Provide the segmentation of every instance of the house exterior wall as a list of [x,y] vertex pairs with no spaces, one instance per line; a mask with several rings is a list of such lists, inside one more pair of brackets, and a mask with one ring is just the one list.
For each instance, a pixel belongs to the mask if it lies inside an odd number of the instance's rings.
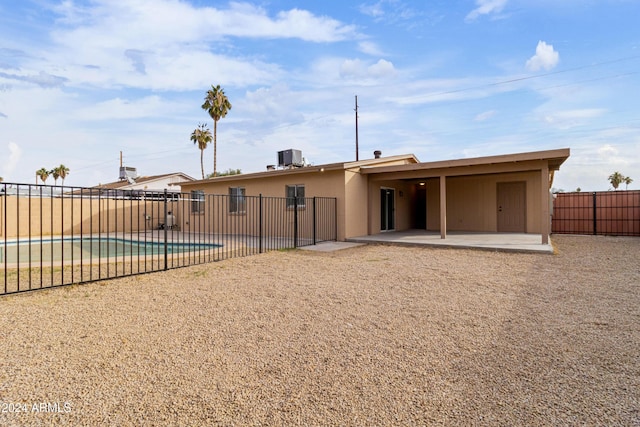
[[[497,183],[526,181],[526,233],[541,233],[541,200],[539,196],[541,191],[541,176],[539,171],[513,173],[476,175],[457,177],[450,177],[446,178],[447,190],[447,231],[464,231],[497,232]],[[439,203],[440,197],[439,178],[426,179],[427,199],[427,230],[440,231],[440,216]]]
[[369,216],[368,207],[368,200],[369,196],[367,190],[368,178],[354,171],[347,170],[345,173],[345,196],[343,200],[345,209],[344,222],[345,220],[344,235],[338,235],[338,240],[365,235],[368,233],[368,220]]
[[[345,170],[337,170],[321,171],[314,169],[304,173],[283,173],[244,179],[239,175],[230,180],[213,180],[186,185],[182,188],[184,192],[190,192],[196,190],[201,190],[207,195],[228,195],[230,187],[244,187],[246,196],[276,197],[281,198],[286,197],[286,185],[305,185],[305,197],[335,197],[337,201],[337,224],[338,240],[344,240],[346,216],[345,195]],[[217,224],[223,224],[227,227],[234,227],[248,234],[257,234],[258,224],[247,224],[244,215],[229,213],[227,205],[221,206],[215,204],[226,203],[227,198],[217,198],[207,196],[203,213],[193,213],[189,208],[186,215],[182,215],[181,230],[196,232],[200,231],[217,232]],[[292,208],[286,208],[284,203],[267,214],[282,218],[286,225],[290,225],[294,218]],[[207,211],[213,211],[223,216],[212,222],[204,220]],[[299,214],[305,214],[307,208],[299,210]],[[277,230],[266,230],[272,233],[277,234]]]

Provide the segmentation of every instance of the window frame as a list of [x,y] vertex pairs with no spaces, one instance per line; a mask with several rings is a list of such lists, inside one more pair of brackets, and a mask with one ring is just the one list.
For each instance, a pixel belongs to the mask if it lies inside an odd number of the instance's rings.
[[[305,184],[292,184],[290,185],[285,185],[286,209],[294,209],[295,204],[294,199],[297,199],[297,209],[306,209],[305,188]],[[290,189],[293,189],[293,195],[290,195]],[[302,195],[299,194],[302,193]]]
[[[246,187],[229,187],[229,194],[228,213],[233,214],[239,215],[246,214]],[[239,192],[242,194],[237,194]]]
[[203,214],[205,205],[205,197],[204,190],[191,190],[191,213],[196,214]]

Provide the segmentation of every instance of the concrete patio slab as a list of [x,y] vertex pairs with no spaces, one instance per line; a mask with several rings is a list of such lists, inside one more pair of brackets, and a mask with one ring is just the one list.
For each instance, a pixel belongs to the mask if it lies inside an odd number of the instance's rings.
[[423,230],[410,230],[399,232],[387,232],[379,234],[346,239],[348,242],[363,243],[396,244],[422,246],[433,246],[455,248],[467,248],[499,251],[518,252],[541,253],[553,254],[553,248],[551,244],[542,244],[540,234],[513,233],[484,233],[462,232],[448,232],[446,238],[442,240],[439,232],[430,232]]

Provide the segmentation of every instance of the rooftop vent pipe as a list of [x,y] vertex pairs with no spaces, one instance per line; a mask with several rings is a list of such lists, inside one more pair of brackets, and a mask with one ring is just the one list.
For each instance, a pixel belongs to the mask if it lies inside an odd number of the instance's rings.
[[373,154],[375,159],[379,159],[381,156],[382,152],[379,150],[375,150]]

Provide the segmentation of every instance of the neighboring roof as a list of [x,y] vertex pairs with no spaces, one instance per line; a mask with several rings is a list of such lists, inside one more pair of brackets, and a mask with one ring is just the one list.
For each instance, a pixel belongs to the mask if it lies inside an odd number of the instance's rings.
[[[96,185],[95,188],[108,189],[125,189],[130,187],[153,182],[161,180],[170,177],[178,176],[184,178],[185,182],[194,181],[195,179],[185,174],[180,172],[172,173],[150,176],[142,176],[135,179],[135,182],[132,183],[126,180],[121,180],[109,183]],[[183,183],[181,182],[170,184],[173,185],[180,185]]]
[[224,176],[200,180],[196,180],[179,184],[184,186],[195,185],[205,183],[231,181],[262,178],[274,176],[302,174],[321,171],[361,169],[367,167],[383,167],[382,164],[397,162],[401,162],[405,165],[415,164],[419,163],[418,159],[412,154],[400,155],[348,162],[335,163],[284,169],[269,170],[251,173]]
[[548,162],[549,170],[558,170],[560,166],[570,155],[570,148],[561,149],[501,155],[451,160],[417,163],[419,164],[370,167],[365,166],[361,168],[361,173],[366,174],[375,174],[397,172],[404,172],[425,171],[440,169],[461,168],[475,166],[482,166],[498,164],[520,163],[540,160]]

